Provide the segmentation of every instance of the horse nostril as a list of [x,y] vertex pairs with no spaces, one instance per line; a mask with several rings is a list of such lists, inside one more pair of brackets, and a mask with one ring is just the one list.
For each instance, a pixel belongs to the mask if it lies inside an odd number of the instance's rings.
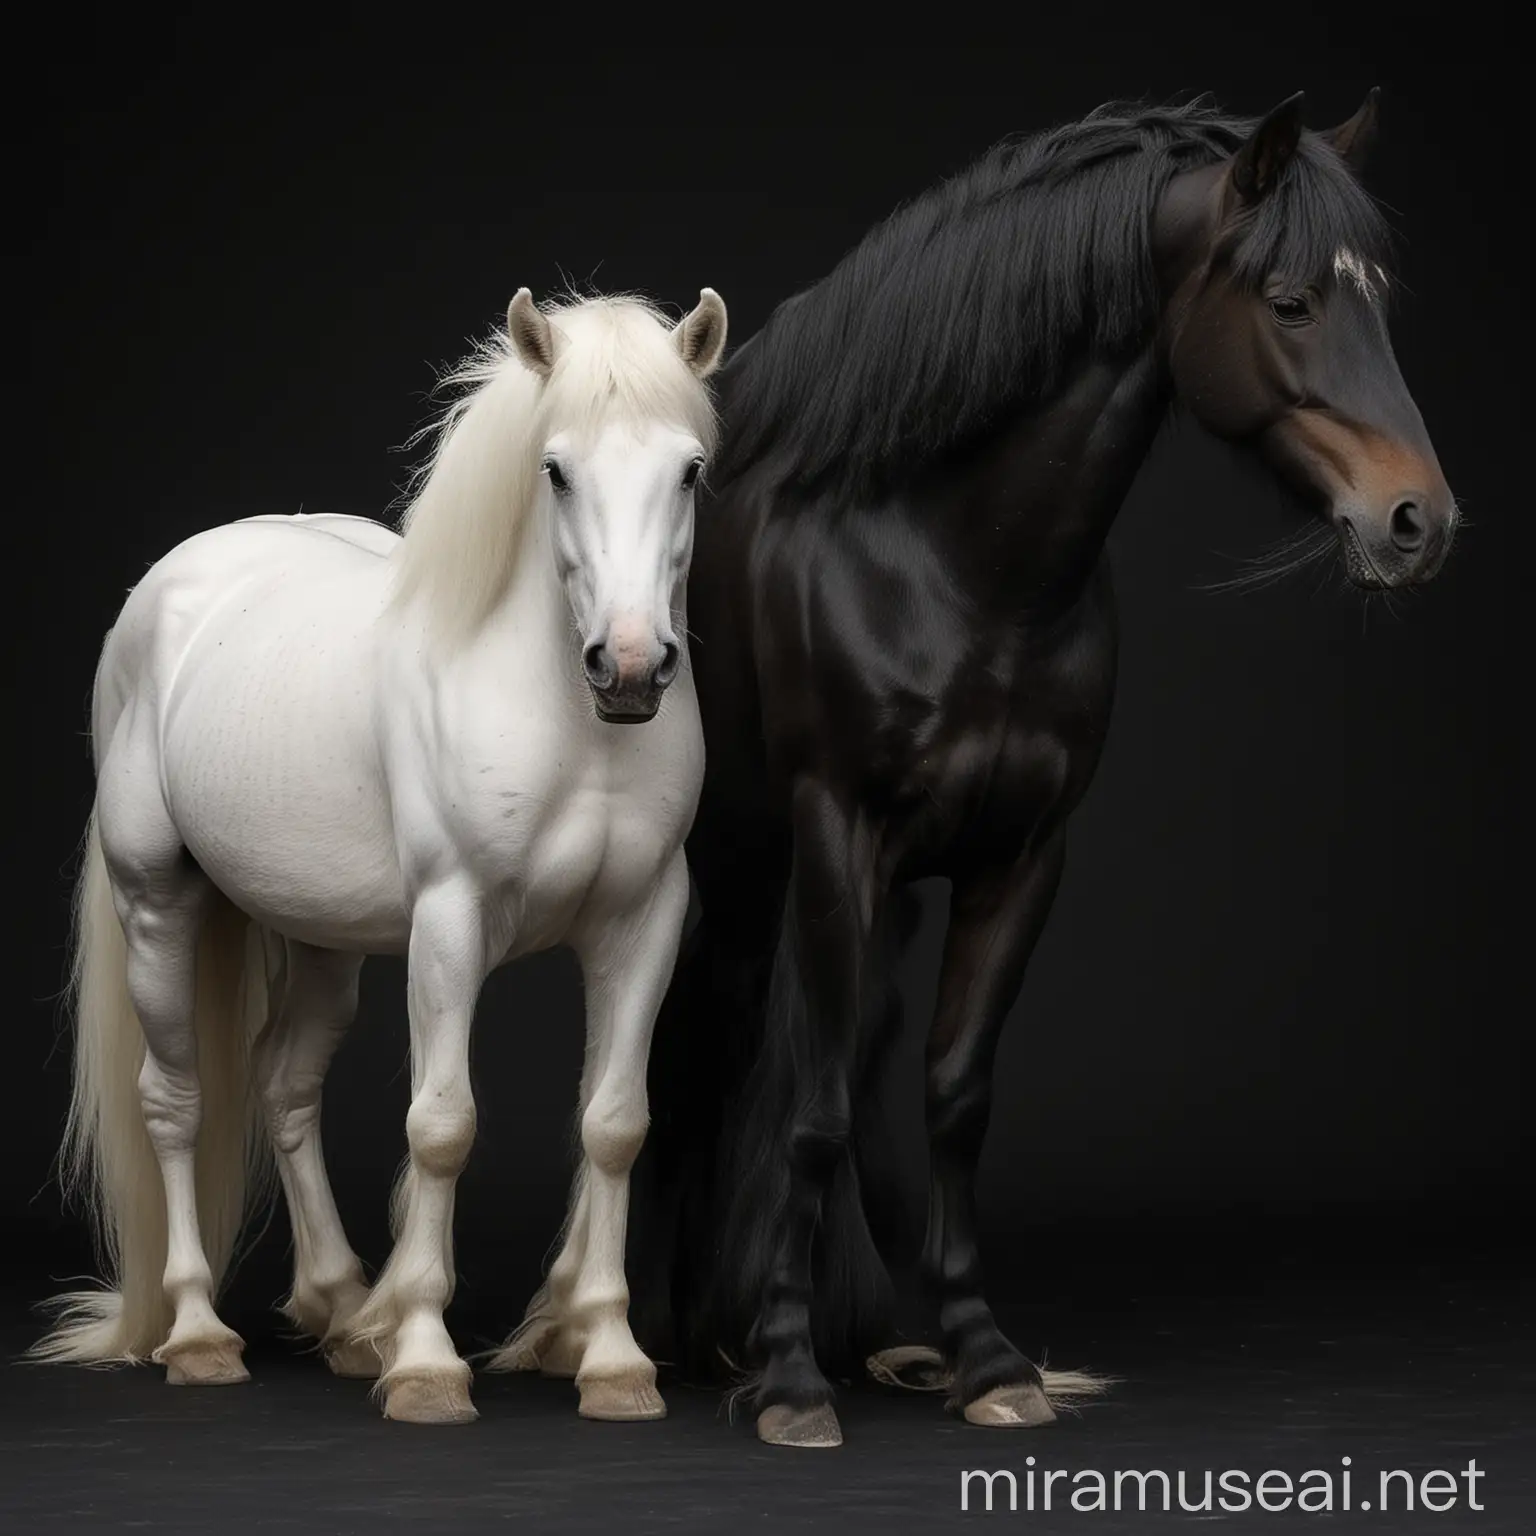
[[1405,499],[1398,502],[1392,509],[1389,520],[1390,536],[1395,547],[1404,552],[1411,552],[1420,548],[1426,540],[1427,522],[1419,503],[1412,499]]
[[586,647],[583,653],[583,663],[585,674],[590,686],[598,690],[605,691],[612,688],[616,675],[608,654],[606,642],[594,642]]
[[654,678],[656,685],[661,688],[669,686],[676,676],[680,662],[680,648],[677,643],[668,641],[663,644],[663,656],[655,671]]

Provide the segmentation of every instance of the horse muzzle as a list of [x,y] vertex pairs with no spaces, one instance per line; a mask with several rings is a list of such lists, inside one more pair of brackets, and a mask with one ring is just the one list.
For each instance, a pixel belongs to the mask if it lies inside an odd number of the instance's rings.
[[614,630],[607,637],[589,643],[583,651],[583,668],[599,719],[612,724],[641,724],[653,719],[658,711],[663,693],[679,671],[680,649],[675,640]]
[[1454,538],[1458,512],[1453,500],[1410,491],[1394,498],[1384,511],[1375,514],[1359,508],[1335,509],[1332,517],[1339,539],[1346,571],[1351,583],[1369,590],[1389,590],[1424,584],[1434,578],[1444,564]]

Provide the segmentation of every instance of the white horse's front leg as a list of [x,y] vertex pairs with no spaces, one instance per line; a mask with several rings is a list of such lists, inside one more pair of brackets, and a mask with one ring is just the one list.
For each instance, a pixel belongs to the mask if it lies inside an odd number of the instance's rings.
[[359,1317],[355,1335],[373,1340],[386,1366],[379,1383],[386,1417],[426,1423],[464,1422],[476,1416],[469,1394],[470,1369],[457,1355],[442,1316],[454,1290],[452,1227],[456,1182],[469,1156],[476,1120],[469,1073],[469,1043],[473,1011],[486,971],[485,917],[480,903],[472,891],[454,885],[427,892],[414,907],[410,942],[408,996],[412,1058],[412,1099],[407,1118],[409,1164],[397,1197],[398,1227],[394,1250]]
[[628,1321],[628,1293],[624,1264],[630,1171],[642,1145],[648,1121],[646,1074],[652,1029],[673,970],[688,904],[688,876],[684,855],[679,851],[642,908],[594,931],[577,946],[587,982],[588,1046],[592,1088],[582,1114],[581,1137],[585,1160],[585,1242],[561,1326],[584,1344],[576,1377],[583,1417],[624,1420],[658,1418],[666,1411],[655,1385],[655,1367],[635,1342]]
[[[557,1255],[542,1284],[527,1305],[522,1321],[505,1343],[485,1360],[487,1368],[494,1371],[539,1371],[550,1377],[573,1379],[579,1370],[586,1341],[576,1333],[569,1309],[586,1250],[589,1209],[588,1164],[582,1154],[573,1179]],[[608,1036],[588,1029],[578,1108],[578,1126],[592,1100]]]

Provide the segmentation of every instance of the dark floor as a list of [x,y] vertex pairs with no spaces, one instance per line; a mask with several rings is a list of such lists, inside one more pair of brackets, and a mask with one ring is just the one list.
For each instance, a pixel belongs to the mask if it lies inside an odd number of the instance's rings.
[[[1005,1320],[1028,1349],[1050,1341],[1055,1363],[1113,1369],[1126,1379],[1107,1402],[1047,1429],[1018,1432],[969,1428],[929,1396],[849,1390],[840,1402],[846,1445],[832,1452],[769,1450],[723,1416],[717,1395],[671,1385],[666,1422],[624,1427],[580,1421],[570,1385],[520,1377],[477,1381],[478,1423],[431,1430],[381,1421],[362,1384],[341,1382],[270,1334],[252,1343],[252,1383],[229,1389],[170,1390],[153,1370],[95,1373],[14,1365],[0,1369],[0,1531],[77,1531],[478,1532],[525,1521],[541,1532],[772,1529],[908,1532],[985,1519],[983,1487],[973,1480],[971,1513],[960,1512],[961,1472],[972,1468],[1016,1473],[1020,1509],[1006,1515],[1006,1484],[998,1479],[993,1523],[1038,1531],[1131,1530],[1213,1520],[1232,1531],[1315,1528],[1318,1517],[1296,1512],[1179,1512],[1176,1472],[1186,1470],[1190,1498],[1200,1501],[1206,1472],[1333,1472],[1334,1525],[1379,1531],[1522,1532],[1536,1531],[1536,1352],[1524,1272],[1467,1264],[1456,1274],[1351,1271],[1331,1292],[1322,1278],[1224,1298],[1095,1292],[1092,1308],[1005,1310]],[[1073,1511],[1071,1481],[1057,1481],[1052,1512],[1025,1510],[1029,1456],[1036,1470],[1114,1471],[1164,1469],[1175,1481],[1174,1512],[1163,1514],[1158,1483],[1150,1485],[1155,1514],[1135,1512],[1136,1482],[1125,1484],[1123,1513]],[[1457,1499],[1446,1511],[1404,1510],[1400,1478],[1388,1513],[1377,1508],[1379,1474],[1401,1467],[1419,1481],[1436,1468],[1455,1475]],[[9,1360],[31,1335],[19,1322],[0,1333]],[[1351,1458],[1352,1510],[1339,1510],[1343,1457]],[[1483,1473],[1468,1508],[1466,1469],[1472,1459]]]

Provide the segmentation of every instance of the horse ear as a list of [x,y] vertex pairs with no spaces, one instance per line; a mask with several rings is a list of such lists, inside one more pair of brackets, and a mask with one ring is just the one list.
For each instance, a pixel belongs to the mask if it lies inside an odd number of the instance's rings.
[[680,355],[697,377],[706,378],[718,367],[727,339],[727,312],[722,299],[712,288],[701,288],[698,305],[677,324],[673,333]]
[[519,288],[508,309],[508,331],[518,356],[525,366],[541,377],[548,378],[555,362],[555,336],[550,322],[535,306],[529,288]]
[[1272,110],[1257,126],[1247,141],[1233,157],[1230,174],[1233,188],[1244,202],[1256,202],[1271,192],[1297,149],[1301,134],[1304,93],[1298,92]]
[[1348,120],[1321,135],[1357,175],[1361,172],[1373,145],[1378,130],[1380,89],[1373,87],[1356,113]]

